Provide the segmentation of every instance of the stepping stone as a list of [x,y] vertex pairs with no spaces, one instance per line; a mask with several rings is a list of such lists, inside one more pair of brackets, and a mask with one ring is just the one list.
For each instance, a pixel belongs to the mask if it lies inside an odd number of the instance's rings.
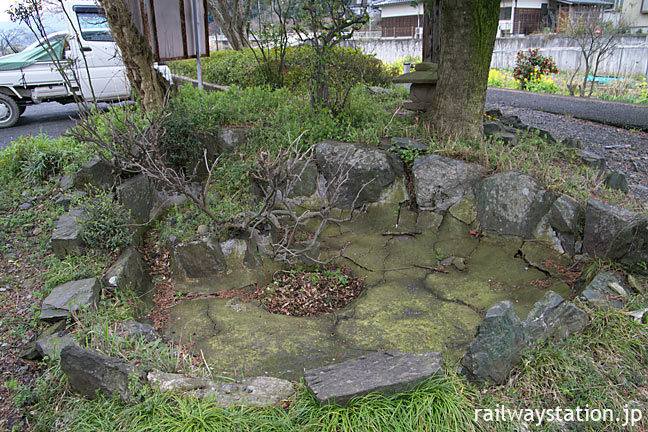
[[83,307],[94,307],[99,298],[100,284],[98,278],[89,278],[81,280],[69,282],[55,287],[43,302],[40,319],[46,321],[54,321],[67,318],[71,313],[76,311]]
[[434,375],[442,374],[442,363],[441,352],[430,352],[419,354],[413,354],[396,351],[388,351],[368,354],[345,362],[316,369],[305,371],[304,377],[307,388],[315,397],[321,405],[332,404],[345,405],[354,397],[374,392],[378,392],[388,395],[412,390],[419,384]]

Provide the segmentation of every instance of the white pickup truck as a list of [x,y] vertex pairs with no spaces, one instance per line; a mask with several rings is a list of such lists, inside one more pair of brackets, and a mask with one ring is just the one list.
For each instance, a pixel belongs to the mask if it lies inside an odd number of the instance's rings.
[[[0,128],[12,127],[29,104],[37,104],[42,102],[55,101],[63,104],[75,102],[75,95],[85,102],[111,102],[127,100],[131,95],[131,91],[119,50],[111,35],[103,10],[94,0],[67,0],[62,3],[69,18],[68,30],[48,35],[48,42],[38,41],[18,53],[0,57]],[[68,85],[59,72],[51,55],[57,56],[65,66],[66,74],[72,86]],[[170,76],[167,66],[159,66],[158,70],[165,76]]]

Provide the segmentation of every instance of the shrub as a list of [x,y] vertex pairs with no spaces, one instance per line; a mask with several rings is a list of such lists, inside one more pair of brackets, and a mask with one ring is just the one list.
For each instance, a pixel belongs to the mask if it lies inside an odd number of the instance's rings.
[[85,216],[77,221],[82,229],[82,238],[86,245],[92,249],[116,251],[131,244],[132,236],[132,231],[128,224],[131,222],[130,212],[115,200],[112,193],[99,189],[90,189],[87,195],[74,197],[73,205],[85,212]]
[[512,89],[520,87],[510,71],[499,69],[491,69],[489,72],[488,82],[488,86],[501,88],[505,88]]
[[521,89],[525,89],[530,81],[538,81],[545,75],[558,72],[555,62],[549,57],[545,57],[539,54],[539,50],[537,49],[520,50],[517,54],[516,61],[516,66],[513,72],[515,79],[519,81]]
[[[243,87],[270,85],[275,84],[269,81],[268,75],[264,72],[268,67],[259,66],[251,49],[247,49],[240,51],[221,51],[213,52],[210,57],[203,60],[203,75],[205,81],[225,85],[237,85]],[[392,77],[398,73],[374,57],[350,48],[336,47],[329,59],[331,74],[334,80],[348,79],[352,76],[359,77],[360,81],[370,85],[386,85],[390,83]],[[289,47],[286,53],[284,69],[284,86],[291,88],[307,88],[309,84],[309,69],[314,60],[314,53],[311,47]],[[184,60],[170,63],[170,67],[176,73],[196,78],[196,60]]]
[[191,173],[196,164],[202,157],[202,150],[205,146],[205,141],[217,133],[219,125],[218,117],[211,115],[212,111],[205,103],[205,98],[193,97],[191,93],[181,93],[179,97],[172,98],[166,109],[168,114],[163,121],[165,132],[161,144],[163,153],[167,156],[168,163],[175,168],[184,169],[186,173]]
[[526,82],[526,90],[535,92],[548,93],[557,94],[555,93],[560,93],[560,90],[551,77],[545,76],[536,77],[533,73],[531,79]]
[[51,175],[61,174],[65,170],[73,170],[82,164],[89,156],[86,151],[82,151],[83,146],[73,140],[66,138],[53,139],[43,134],[36,136],[22,136],[10,146],[0,152],[0,179],[5,182],[18,177],[34,183],[45,180]]

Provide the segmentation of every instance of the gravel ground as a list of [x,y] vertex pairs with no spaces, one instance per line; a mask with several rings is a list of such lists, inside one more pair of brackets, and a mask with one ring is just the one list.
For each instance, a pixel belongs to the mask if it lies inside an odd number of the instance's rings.
[[584,148],[606,158],[609,169],[618,171],[625,174],[633,194],[644,201],[648,201],[648,132],[623,129],[589,121],[577,119],[567,116],[554,114],[528,109],[490,103],[486,105],[487,110],[496,108],[501,110],[503,114],[519,116],[523,123],[550,131],[557,139],[574,138],[580,140],[583,144]]

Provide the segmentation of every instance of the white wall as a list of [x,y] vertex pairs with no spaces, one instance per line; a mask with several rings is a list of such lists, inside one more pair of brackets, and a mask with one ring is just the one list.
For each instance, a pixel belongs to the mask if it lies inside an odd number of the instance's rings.
[[[491,67],[496,68],[513,69],[518,50],[530,48],[540,48],[540,53],[546,56],[551,56],[556,62],[558,69],[565,71],[574,70],[578,65],[582,55],[577,48],[566,38],[553,35],[535,35],[523,37],[498,38],[494,49]],[[638,75],[648,76],[648,35],[627,35],[620,39],[618,48],[608,59],[603,62],[600,73],[605,74]],[[374,38],[376,39],[353,40],[345,42],[345,46],[352,46],[360,48],[387,63],[391,63],[408,56],[420,57],[422,53],[422,41],[418,39],[388,39]]]
[[410,3],[401,3],[403,4],[390,5],[382,6],[382,10],[381,17],[386,18],[404,16],[421,15],[424,13],[424,9],[423,3],[419,3],[417,7],[413,7]]
[[648,13],[641,13],[642,5],[642,0],[624,0],[623,6],[622,13],[625,19],[627,19],[631,27],[646,29],[648,28]]

